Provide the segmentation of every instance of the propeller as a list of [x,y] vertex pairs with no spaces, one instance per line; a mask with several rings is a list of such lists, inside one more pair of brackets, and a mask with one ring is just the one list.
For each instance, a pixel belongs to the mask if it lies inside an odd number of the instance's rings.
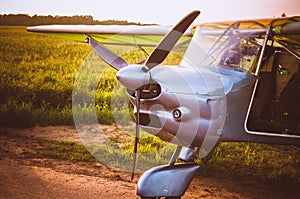
[[129,67],[126,67],[130,65],[123,59],[92,39],[91,37],[88,37],[90,44],[98,56],[99,56],[107,63],[117,70],[118,70],[117,77],[118,81],[122,84],[128,89],[135,91],[136,101],[136,128],[134,146],[134,153],[131,180],[133,180],[135,171],[137,164],[138,148],[140,129],[140,101],[142,89],[142,86],[148,84],[151,80],[150,74],[148,72],[155,67],[164,61],[164,60],[190,25],[201,12],[196,10],[192,12],[187,15],[180,21],[176,24],[172,30],[168,32],[146,60],[145,65],[133,65]]
[[190,13],[177,23],[171,31],[169,31],[159,44],[158,44],[154,50],[150,55],[146,61],[145,66],[142,68],[145,72],[150,70],[154,67],[163,62],[177,42],[195,19],[200,13],[201,12],[197,10]]
[[125,60],[112,52],[106,48],[102,45],[98,43],[93,39],[90,37],[88,37],[88,39],[89,43],[97,55],[101,57],[104,61],[115,69],[119,71],[120,69],[125,67],[129,65]]
[[137,163],[138,149],[139,138],[140,130],[140,125],[139,127],[140,119],[140,102],[141,90],[139,89],[135,91],[136,101],[136,129],[135,136],[134,147],[134,151],[133,166],[131,176],[131,181],[133,180],[136,167],[137,167]]

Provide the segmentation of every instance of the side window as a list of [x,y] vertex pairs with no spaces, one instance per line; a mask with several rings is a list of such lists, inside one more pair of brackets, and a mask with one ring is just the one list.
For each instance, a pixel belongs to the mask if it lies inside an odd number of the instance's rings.
[[283,49],[268,47],[259,75],[259,83],[255,95],[248,122],[248,126],[249,130],[263,132],[280,133],[295,134],[300,135],[300,61]]
[[287,85],[288,83],[295,74],[298,69],[299,60],[286,51],[282,50],[280,50],[279,53],[278,61],[276,78],[277,80],[277,89],[276,96],[279,97],[284,89]]
[[255,63],[259,49],[260,46],[254,44],[250,42],[245,39],[240,38],[231,43],[227,44],[223,51],[224,51],[221,58],[219,62],[219,66],[236,70],[239,70],[244,72],[251,73],[253,72],[253,67]]

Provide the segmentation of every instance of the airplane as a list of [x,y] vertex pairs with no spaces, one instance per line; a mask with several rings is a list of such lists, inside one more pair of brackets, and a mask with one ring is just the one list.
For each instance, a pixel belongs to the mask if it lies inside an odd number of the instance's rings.
[[[142,198],[181,198],[187,189],[200,166],[194,162],[195,157],[208,161],[213,155],[214,149],[222,142],[248,142],[287,145],[300,149],[300,16],[290,17],[207,23],[191,25],[201,11],[195,10],[188,14],[172,28],[163,26],[109,26],[95,25],[91,26],[81,25],[45,25],[26,28],[31,32],[46,33],[89,43],[97,55],[117,71],[116,78],[126,88],[129,99],[133,105],[136,125],[132,179],[136,168],[139,137],[141,128],[165,141],[178,145],[168,164],[155,167],[146,171],[139,179],[137,187],[137,194]],[[155,47],[146,60],[136,64],[131,64],[104,46],[105,44],[135,46],[141,49],[148,47]],[[187,48],[179,66],[161,65],[171,51],[185,45]],[[178,159],[183,163],[176,163]]]

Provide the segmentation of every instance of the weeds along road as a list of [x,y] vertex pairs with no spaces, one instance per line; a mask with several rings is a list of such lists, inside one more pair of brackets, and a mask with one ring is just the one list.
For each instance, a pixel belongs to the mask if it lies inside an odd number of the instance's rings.
[[[49,158],[45,156],[43,152],[45,148],[55,140],[62,138],[65,140],[78,140],[74,127],[59,127],[37,127],[29,129],[20,130],[12,129],[0,129],[0,198],[103,198],[140,198],[135,195],[136,183],[138,176],[134,182],[129,182],[130,174],[110,169],[94,161],[83,162]],[[233,179],[195,178],[185,195],[183,199],[192,198],[299,198],[300,190],[287,189],[282,186],[274,185],[246,179]]]

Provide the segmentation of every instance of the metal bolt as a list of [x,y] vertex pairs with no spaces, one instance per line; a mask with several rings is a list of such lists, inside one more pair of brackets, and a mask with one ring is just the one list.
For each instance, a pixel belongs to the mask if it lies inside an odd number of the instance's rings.
[[177,119],[180,119],[182,114],[180,110],[179,109],[175,109],[173,112],[173,117]]

